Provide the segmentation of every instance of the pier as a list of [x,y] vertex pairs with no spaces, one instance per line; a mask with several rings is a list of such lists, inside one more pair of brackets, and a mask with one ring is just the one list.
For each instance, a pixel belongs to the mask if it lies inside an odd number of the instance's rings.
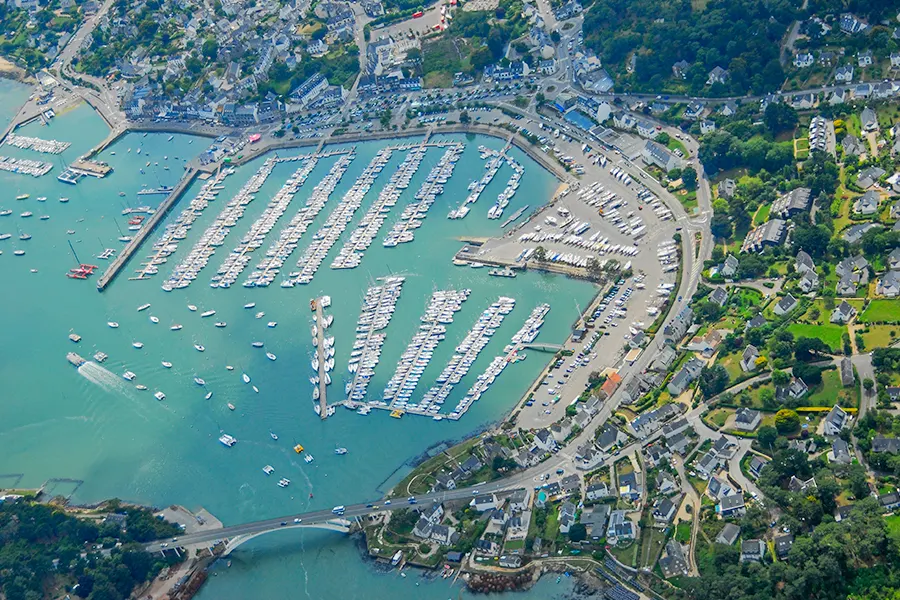
[[103,178],[110,174],[113,169],[108,165],[104,163],[96,161],[84,159],[78,159],[69,165],[68,169],[72,172],[98,178]]
[[138,251],[143,243],[165,217],[177,201],[193,182],[199,171],[189,167],[184,176],[172,192],[159,206],[153,215],[144,222],[144,226],[137,232],[132,240],[125,246],[98,280],[97,287],[100,292],[104,291],[128,262],[134,253]]
[[328,416],[327,393],[327,387],[326,378],[330,376],[326,367],[325,334],[325,322],[322,298],[316,298],[315,304],[316,340],[316,353],[318,365],[318,387],[319,391],[318,406],[318,412],[321,420],[325,420]]

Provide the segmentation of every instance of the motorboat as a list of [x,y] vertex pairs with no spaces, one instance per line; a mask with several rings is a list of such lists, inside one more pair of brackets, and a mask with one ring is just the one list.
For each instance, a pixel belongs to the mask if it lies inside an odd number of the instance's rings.
[[267,323],[267,327],[271,328],[275,328],[277,326],[277,322],[273,321],[271,321]]
[[244,309],[251,309],[255,307],[256,305],[256,303],[255,302],[251,302],[244,305]]
[[272,439],[277,441],[278,440],[278,436],[273,432],[270,432],[270,436]]
[[189,304],[187,307],[190,311],[195,312],[198,310],[197,306]]
[[233,411],[235,410],[235,406],[233,404],[229,403],[227,403],[227,408],[228,406],[229,410]]
[[138,341],[132,344],[134,348],[139,349],[143,348],[143,343]]
[[334,449],[334,453],[337,455],[344,455],[348,453],[348,449],[341,447]]
[[146,391],[148,388],[147,386],[142,384],[139,384],[135,386],[135,389],[142,391]]
[[277,359],[276,355],[270,352],[268,352],[267,351],[266,356],[269,360],[274,361]]
[[235,370],[233,369],[235,368],[231,365],[226,365],[226,370],[231,371]]
[[149,318],[152,323],[157,324],[159,323],[159,318],[155,316],[151,315]]
[[111,321],[107,323],[109,327],[114,329],[119,327],[119,323],[117,322]]
[[260,348],[264,346],[264,342],[260,341],[253,341],[251,345],[256,348]]
[[252,388],[255,393],[259,393],[259,391],[258,387],[254,385]]
[[228,434],[223,434],[219,439],[220,443],[221,443],[227,447],[232,447],[238,440],[232,436]]
[[165,400],[166,396],[162,391],[159,391],[155,392],[154,396],[157,400],[161,401]]
[[251,379],[246,373],[242,373],[242,380],[245,382],[243,383],[248,383],[252,380]]
[[212,398],[214,392],[210,391],[205,395],[205,400],[208,400]]
[[175,324],[170,327],[170,329],[173,331],[177,331],[182,329],[184,327],[180,324]]
[[265,314],[266,313],[262,311],[255,313],[255,318],[257,319],[261,319]]
[[123,378],[128,381],[131,381],[135,379],[136,375],[136,374],[130,371],[126,371],[123,375]]
[[270,475],[274,472],[274,468],[270,465],[265,465],[262,470],[266,475]]
[[224,328],[228,325],[227,324],[226,322],[216,322],[215,325],[215,327],[220,328]]
[[138,307],[137,310],[139,312],[146,310],[149,308],[150,308],[151,304],[149,302]]
[[204,352],[205,351],[205,347],[203,345],[199,344],[194,344],[194,348],[198,351],[200,352]]
[[201,317],[205,318],[208,317],[212,316],[217,312],[214,310],[208,310],[201,313]]
[[172,368],[172,363],[167,361],[162,361],[162,366],[166,368]]
[[304,455],[304,460],[306,463],[310,463],[314,461],[314,457],[310,454],[308,453]]
[[199,376],[195,376],[193,379],[196,384],[201,386],[205,386],[206,382],[201,378]]

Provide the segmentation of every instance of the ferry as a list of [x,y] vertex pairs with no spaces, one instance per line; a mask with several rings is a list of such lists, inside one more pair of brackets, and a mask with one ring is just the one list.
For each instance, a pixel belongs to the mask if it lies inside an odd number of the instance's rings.
[[149,308],[150,308],[151,304],[149,302],[138,307],[137,310],[138,312],[146,310]]
[[134,348],[139,349],[143,348],[143,343],[138,341],[137,341],[132,344]]
[[274,468],[270,465],[265,465],[262,470],[266,475],[270,475],[274,472]]
[[122,375],[125,380],[130,381],[134,380],[136,376],[136,374],[130,371],[127,371]]
[[184,327],[180,324],[175,324],[170,327],[170,330],[175,331],[181,330]]
[[201,386],[205,386],[206,382],[201,378],[197,376],[196,375],[193,379],[196,384]]
[[276,355],[270,352],[266,352],[266,356],[269,360],[274,361],[277,359]]
[[113,328],[114,329],[119,327],[119,324],[120,323],[111,321],[107,323],[109,328]]
[[194,344],[194,348],[198,351],[200,352],[204,352],[205,351],[205,347],[202,345],[198,344]]
[[172,363],[167,361],[162,361],[162,366],[166,368],[172,368]]
[[217,312],[214,310],[208,310],[200,314],[204,318],[212,316]]
[[74,333],[70,333],[68,337],[73,342],[78,343],[82,339],[80,335]]
[[348,449],[341,447],[334,449],[334,453],[337,455],[344,455],[348,453]]
[[223,434],[219,439],[220,443],[221,443],[227,447],[232,447],[238,440],[232,436],[228,434]]
[[161,401],[165,400],[166,396],[162,391],[159,391],[155,392],[154,396],[157,400]]

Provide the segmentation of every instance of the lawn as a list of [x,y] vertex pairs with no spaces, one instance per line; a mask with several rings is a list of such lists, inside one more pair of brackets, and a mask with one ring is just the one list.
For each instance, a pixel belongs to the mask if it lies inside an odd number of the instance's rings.
[[757,226],[767,221],[771,208],[771,204],[762,204],[757,210],[754,216],[753,221],[753,225]]
[[685,543],[689,543],[691,538],[691,522],[681,522],[676,526],[675,537],[674,535],[676,541],[683,544]]
[[744,378],[745,374],[740,364],[742,351],[739,351],[725,356],[719,359],[717,363],[725,368],[729,376],[731,384],[733,384],[738,380]]
[[645,527],[642,529],[641,542],[641,554],[640,558],[643,567],[651,567],[655,565],[662,551],[666,538],[665,531],[652,527]]
[[626,457],[626,458],[621,459],[615,463],[615,469],[617,478],[627,474],[633,472],[634,470],[631,460]]
[[900,534],[900,515],[890,515],[892,516],[885,517],[884,520],[890,535],[894,537]]
[[860,315],[859,320],[864,323],[895,323],[900,322],[900,301],[896,300],[880,299],[876,299],[871,301],[865,311]]
[[687,149],[683,143],[679,140],[673,137],[670,137],[667,147],[674,152],[675,149],[680,150],[685,158],[689,158],[689,153]]
[[619,562],[631,567],[637,567],[637,554],[639,547],[639,543],[633,541],[624,547],[617,546],[610,548],[610,552],[614,555]]
[[896,325],[870,325],[861,333],[866,351],[881,347],[887,347],[896,341],[898,335],[900,335],[900,328]]
[[792,323],[787,328],[796,338],[801,337],[816,338],[820,339],[835,352],[839,351],[842,346],[842,336],[847,330],[846,328],[838,325],[830,324],[815,325],[798,323]]
[[707,415],[706,420],[716,425],[720,429],[724,426],[728,418],[732,411],[725,409],[714,409]]
[[846,407],[858,407],[859,403],[859,391],[858,387],[854,385],[847,388],[843,387],[840,380],[840,372],[836,369],[822,372],[822,383],[811,390],[811,391],[804,401],[804,406],[821,406],[823,407],[832,406],[836,403]]

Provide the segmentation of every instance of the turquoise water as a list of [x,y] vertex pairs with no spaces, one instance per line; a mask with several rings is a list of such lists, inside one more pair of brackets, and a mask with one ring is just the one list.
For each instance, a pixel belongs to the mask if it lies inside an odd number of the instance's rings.
[[[481,311],[500,294],[516,297],[517,305],[445,405],[452,408],[540,301],[552,307],[538,341],[562,342],[576,317],[576,301],[584,305],[594,292],[593,286],[559,277],[529,273],[512,280],[488,277],[486,271],[452,266],[450,260],[461,245],[456,237],[496,235],[500,222],[486,220],[485,213],[510,174],[505,166],[464,221],[448,221],[445,214],[465,197],[467,182],[482,175],[478,144],[499,148],[503,141],[490,138],[464,139],[467,147],[451,181],[410,244],[384,249],[380,242],[443,151],[432,149],[357,269],[334,272],[327,267],[342,244],[336,244],[311,285],[287,289],[211,289],[208,280],[298,164],[279,164],[211,261],[189,288],[166,293],[159,286],[229,199],[260,166],[259,160],[238,169],[157,276],[145,281],[128,281],[150,244],[102,295],[91,281],[70,280],[63,274],[79,262],[106,265],[95,257],[103,248],[120,246],[124,207],[158,203],[161,196],[136,196],[141,186],[175,185],[185,160],[208,147],[209,139],[130,134],[100,156],[116,170],[107,180],[86,179],[73,188],[54,179],[63,167],[105,138],[107,127],[88,107],[80,107],[45,125],[31,124],[21,134],[73,142],[61,157],[4,147],[2,154],[42,159],[56,165],[51,174],[40,179],[0,172],[0,207],[13,209],[13,216],[0,218],[0,230],[14,235],[1,243],[0,272],[8,290],[2,302],[7,343],[0,346],[0,375],[4,383],[0,417],[0,474],[22,474],[21,486],[37,486],[52,477],[82,480],[72,499],[85,503],[113,496],[159,506],[177,503],[193,508],[204,506],[227,524],[377,498],[407,469],[406,462],[442,440],[459,439],[505,415],[542,368],[548,356],[531,352],[529,360],[509,366],[489,392],[457,423],[410,416],[398,421],[379,410],[364,418],[342,409],[323,424],[312,410],[308,300],[329,293],[337,354],[331,394],[340,396],[361,299],[372,278],[394,273],[408,275],[369,394],[380,395],[433,290],[464,286],[473,290],[421,380],[418,392],[426,390]],[[394,598],[415,586],[414,579],[375,572],[346,540],[320,532],[279,532],[245,545],[234,556],[234,566],[211,579],[200,598],[284,597],[341,598]],[[357,144],[357,158],[285,267],[290,271],[310,239],[377,150],[389,142]],[[528,172],[507,213],[527,203],[534,207],[551,196],[556,181],[518,150],[512,151]],[[336,160],[322,160],[269,237],[270,242]],[[404,153],[396,153],[343,236],[345,240]],[[423,583],[411,593],[424,598],[456,597],[445,581]],[[72,349],[88,359],[98,350],[109,354],[107,363],[74,369],[64,359]],[[20,86],[0,86],[0,105],[13,113]],[[260,471],[268,463],[294,483],[284,491]],[[298,460],[290,446],[301,442],[317,459],[310,465]],[[241,440],[232,450],[222,447],[216,440],[223,430]],[[273,363],[249,343],[259,339],[279,358]],[[127,369],[150,391],[138,391],[120,377]],[[218,312],[207,320],[185,307],[191,304]],[[242,371],[249,374],[259,394],[239,380]],[[66,339],[71,331],[84,337],[78,345]],[[161,389],[168,398],[158,403],[150,394]],[[347,456],[334,456],[335,445],[349,448]],[[27,242],[17,240],[20,229],[34,236]],[[195,375],[207,380],[206,389],[192,382]],[[146,312],[135,311],[143,302],[153,304]],[[227,329],[214,328],[215,320],[227,321]],[[12,256],[15,248],[27,250],[25,257]],[[30,220],[18,216],[24,210],[35,212]],[[25,202],[13,199],[19,193],[31,194]],[[119,329],[108,329],[106,321],[119,321]],[[180,332],[169,331],[173,322],[184,325]],[[193,343],[204,344],[206,353],[194,351]],[[160,365],[164,359],[175,364],[169,371]],[[249,301],[257,302],[253,311],[241,308]],[[59,493],[70,493],[72,486],[59,485]],[[551,586],[540,598],[564,586]],[[182,203],[200,188],[197,182]]]

